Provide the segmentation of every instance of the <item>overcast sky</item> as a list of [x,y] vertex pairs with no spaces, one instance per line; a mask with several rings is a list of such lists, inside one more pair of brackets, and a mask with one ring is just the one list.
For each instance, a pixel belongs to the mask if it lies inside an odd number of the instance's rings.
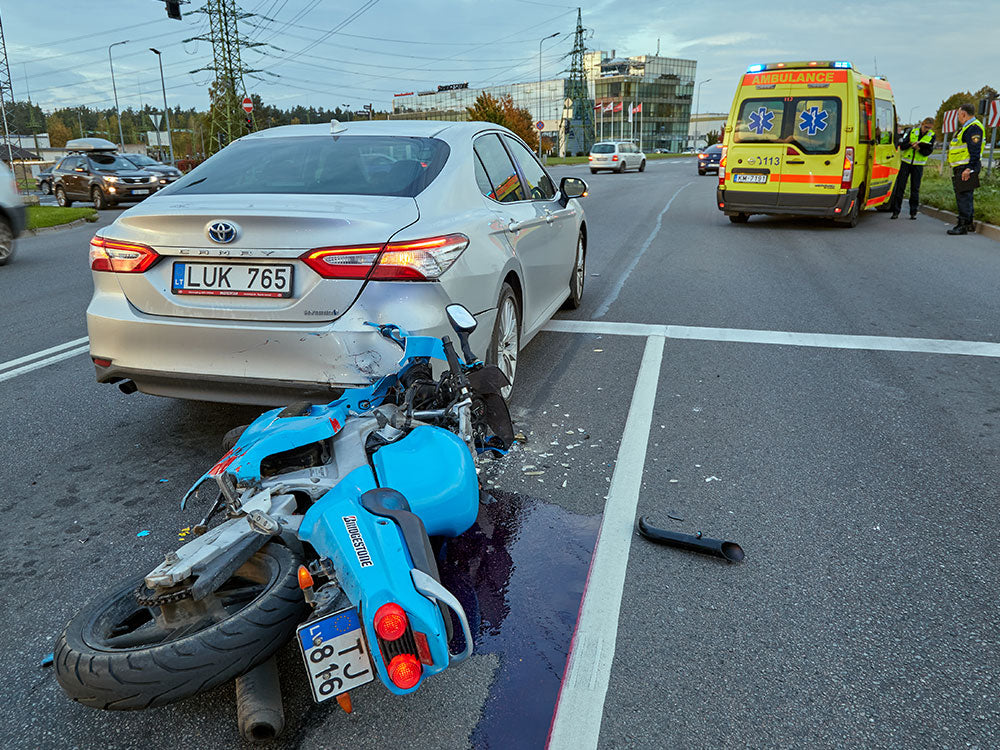
[[[884,75],[892,83],[901,120],[934,114],[941,100],[958,90],[974,91],[987,83],[1000,89],[1000,0],[956,4],[911,0],[817,2],[708,0],[670,3],[653,0],[595,0],[581,4],[589,49],[616,50],[619,56],[656,53],[697,60],[701,112],[728,111],[738,78],[750,63],[821,59],[849,60],[864,72]],[[409,0],[242,0],[242,9],[257,15],[240,22],[240,34],[263,45],[244,53],[244,62],[264,80],[246,79],[247,89],[281,108],[302,104],[329,108],[373,102],[379,110],[390,108],[393,94],[466,81],[475,86],[537,79],[539,39],[557,31],[561,36],[543,42],[542,76],[555,77],[568,68],[577,6],[537,0]],[[210,44],[186,39],[207,34],[207,16],[195,12],[202,0],[183,5],[184,21],[168,20],[161,0],[46,0],[31,2],[20,0],[0,4],[15,97],[23,100],[27,89],[44,110],[70,105],[109,106],[113,104],[107,45],[130,39],[112,51],[120,106],[163,102],[153,46],[162,51],[169,105],[207,107],[210,72],[189,72],[212,63]]]

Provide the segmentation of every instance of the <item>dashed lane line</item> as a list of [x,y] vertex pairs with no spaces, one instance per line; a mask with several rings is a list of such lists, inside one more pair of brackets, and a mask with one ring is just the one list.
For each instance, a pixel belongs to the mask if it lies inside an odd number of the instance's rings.
[[616,646],[619,619],[629,553],[642,478],[665,341],[663,335],[651,335],[647,339],[611,482],[595,549],[549,735],[548,750],[592,750],[597,747],[604,707]]
[[1000,357],[1000,344],[994,342],[839,334],[829,334],[760,330],[595,321],[551,320],[542,330],[563,333],[582,333],[647,337],[657,335],[670,339],[680,339],[824,348],[903,352],[990,357]]

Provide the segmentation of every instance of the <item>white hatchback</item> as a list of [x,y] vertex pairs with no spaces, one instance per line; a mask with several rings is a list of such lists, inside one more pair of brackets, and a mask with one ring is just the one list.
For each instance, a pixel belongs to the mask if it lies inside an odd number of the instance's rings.
[[613,171],[623,172],[627,169],[636,169],[640,172],[645,171],[646,161],[646,156],[635,143],[624,141],[608,141],[595,143],[588,156],[591,174],[595,174],[601,169]]

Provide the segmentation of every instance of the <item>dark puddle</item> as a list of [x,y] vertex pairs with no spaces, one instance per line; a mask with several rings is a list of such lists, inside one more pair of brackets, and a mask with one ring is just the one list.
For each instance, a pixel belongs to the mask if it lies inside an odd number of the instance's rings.
[[475,653],[497,653],[501,662],[479,722],[470,739],[475,748],[543,748],[554,710],[600,522],[600,516],[578,516],[556,505],[520,494],[492,491],[494,502],[481,505],[477,522],[467,533],[446,543],[440,568],[443,582],[459,598],[468,615],[475,642]]

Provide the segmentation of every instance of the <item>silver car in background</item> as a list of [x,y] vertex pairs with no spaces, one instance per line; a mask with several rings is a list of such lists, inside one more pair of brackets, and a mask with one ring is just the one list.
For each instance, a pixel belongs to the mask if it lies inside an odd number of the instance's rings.
[[90,349],[98,380],[155,395],[273,405],[301,399],[330,400],[345,387],[367,384],[393,369],[401,351],[367,323],[396,323],[419,335],[440,335],[450,332],[444,310],[448,303],[460,303],[475,313],[480,324],[472,337],[473,352],[500,366],[514,382],[519,351],[562,305],[579,306],[585,278],[587,226],[577,198],[586,194],[585,182],[567,176],[557,188],[531,151],[512,132],[492,124],[421,121],[334,122],[280,127],[245,136],[97,233],[90,245],[95,291],[87,312]]
[[593,144],[588,159],[591,173],[595,174],[600,170],[609,170],[621,173],[629,169],[635,169],[640,172],[644,172],[646,165],[646,156],[633,141],[604,141]]

